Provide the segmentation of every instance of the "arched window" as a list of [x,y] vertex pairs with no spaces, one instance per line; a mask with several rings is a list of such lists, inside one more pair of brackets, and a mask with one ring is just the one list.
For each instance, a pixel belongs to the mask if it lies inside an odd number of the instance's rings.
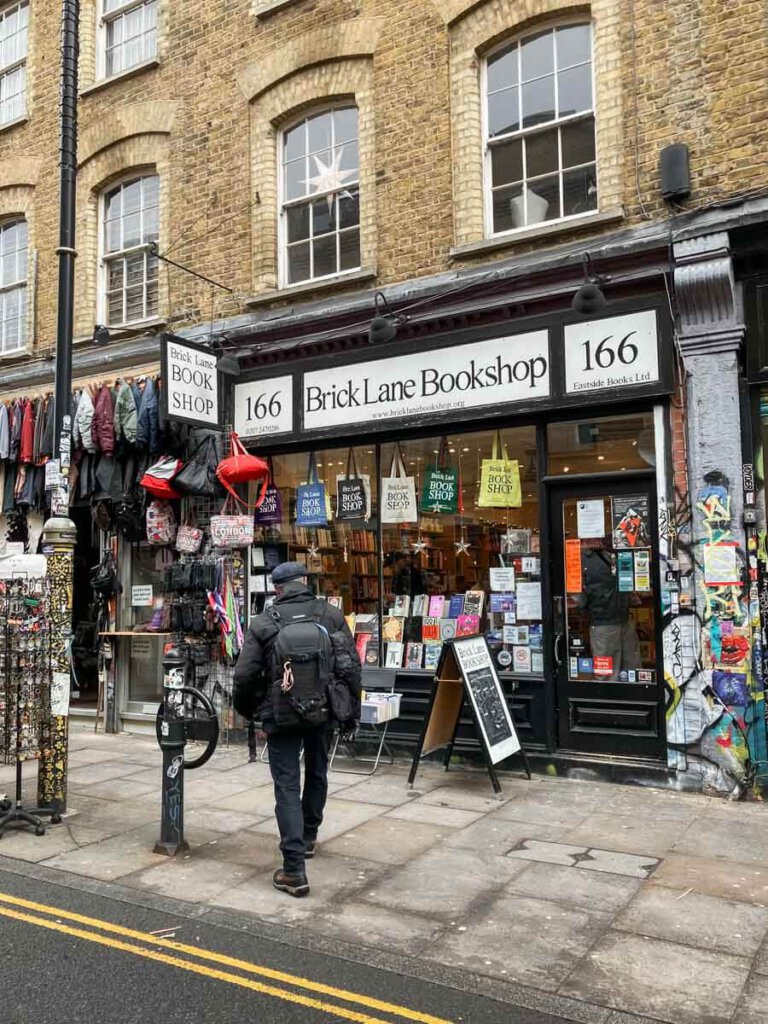
[[280,148],[280,277],[284,285],[329,277],[360,268],[360,240],[358,110],[352,106],[329,109],[306,117],[282,132]]
[[108,325],[129,324],[156,317],[158,313],[158,261],[150,251],[150,243],[157,241],[159,236],[159,176],[148,175],[125,181],[105,192],[101,204],[102,232],[102,278],[100,319]]
[[0,224],[0,352],[8,353],[24,349],[26,342],[27,284],[27,249],[28,243],[27,224],[24,218]]
[[101,0],[100,37],[100,77],[108,77],[118,74],[154,57],[157,51],[157,0]]
[[597,189],[591,24],[566,24],[525,36],[495,51],[485,61],[486,209],[490,234],[499,234],[542,222],[574,217],[597,209]]

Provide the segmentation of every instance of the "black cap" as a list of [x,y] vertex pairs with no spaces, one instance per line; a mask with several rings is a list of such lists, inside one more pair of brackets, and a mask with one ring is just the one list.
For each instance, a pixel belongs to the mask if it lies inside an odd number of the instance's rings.
[[281,585],[308,575],[308,571],[306,566],[294,561],[279,564],[272,572],[272,580],[274,584]]

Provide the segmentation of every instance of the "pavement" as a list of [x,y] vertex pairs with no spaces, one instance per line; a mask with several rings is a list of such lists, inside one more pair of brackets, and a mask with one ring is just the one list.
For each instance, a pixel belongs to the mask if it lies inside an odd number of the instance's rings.
[[[174,911],[342,958],[567,1020],[603,1024],[637,1024],[651,1020],[685,1024],[763,1024],[768,1018],[768,811],[761,803],[733,803],[697,794],[542,776],[503,775],[501,797],[494,797],[484,772],[422,766],[412,790],[407,786],[407,765],[382,766],[372,779],[334,771],[318,855],[307,867],[312,893],[306,900],[294,900],[272,889],[271,874],[278,861],[271,783],[265,763],[248,764],[245,747],[223,748],[203,768],[185,775],[187,854],[170,860],[151,852],[159,831],[160,753],[153,738],[72,730],[68,811],[64,821],[39,838],[30,832],[7,833],[0,843],[0,867],[37,885],[58,884],[99,897],[107,887],[124,903],[149,906],[159,899]],[[0,789],[11,789],[12,769],[0,767]]]

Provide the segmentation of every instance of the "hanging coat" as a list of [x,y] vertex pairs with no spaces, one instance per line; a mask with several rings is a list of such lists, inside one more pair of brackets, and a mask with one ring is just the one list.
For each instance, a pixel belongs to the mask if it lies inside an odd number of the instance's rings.
[[92,398],[88,388],[84,388],[81,393],[73,426],[73,441],[76,446],[80,446],[90,453],[96,453],[96,448],[93,436],[93,424],[94,408]]
[[33,463],[34,459],[35,408],[31,400],[25,398],[23,402],[22,423],[20,443],[19,461],[23,464]]
[[152,454],[159,453],[161,448],[158,412],[158,397],[155,383],[151,378],[147,378],[142,396],[137,425],[137,444],[145,448]]
[[41,446],[41,457],[47,459],[53,457],[54,443],[54,404],[53,399],[49,397],[46,402],[45,407],[43,436]]
[[23,409],[21,401],[17,398],[9,409],[10,423],[10,434],[9,459],[15,463],[19,462],[19,454],[20,448],[22,427]]
[[114,418],[114,426],[115,438],[118,445],[122,440],[131,445],[136,444],[138,411],[134,394],[131,387],[123,380],[119,386],[115,403]]
[[6,468],[6,472],[3,493],[2,512],[5,516],[15,508],[15,500],[14,496],[16,479],[17,468],[15,464],[9,462]]
[[33,461],[36,465],[40,464],[45,421],[44,413],[45,405],[43,398],[37,398],[34,403],[34,418]]
[[97,393],[94,407],[93,422],[93,438],[97,449],[110,458],[114,454],[115,444],[114,412],[112,394],[108,387],[102,386]]
[[8,406],[4,403],[0,403],[0,460],[8,459],[10,448],[10,428]]

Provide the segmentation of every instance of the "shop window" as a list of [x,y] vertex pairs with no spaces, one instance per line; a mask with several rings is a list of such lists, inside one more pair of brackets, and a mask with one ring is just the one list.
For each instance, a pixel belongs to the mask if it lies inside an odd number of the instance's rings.
[[162,621],[165,604],[165,565],[158,557],[158,549],[147,543],[140,543],[133,546],[130,565],[131,569],[130,586],[127,590],[126,610],[127,618],[123,625],[123,629],[152,626],[152,632],[139,632],[128,640],[130,662],[128,699],[133,702],[155,702],[162,697],[162,655],[164,635],[153,635],[153,632],[166,634],[167,628]]
[[101,23],[101,77],[109,77],[123,72],[155,56],[157,49],[157,0],[103,0]]
[[523,37],[493,53],[485,62],[486,192],[488,221],[493,235],[522,228],[541,222],[558,220],[594,211],[597,207],[597,189],[592,52],[592,32],[590,24],[570,24]]
[[649,412],[587,420],[568,421],[550,424],[547,429],[548,457],[548,471],[550,475],[614,472],[620,473],[630,470],[647,470],[655,466],[655,440],[653,415]]
[[280,149],[281,183],[280,226],[281,279],[286,285],[330,277],[360,268],[360,210],[358,132],[358,110],[354,107],[343,107],[324,111],[305,118],[282,133]]
[[8,353],[24,349],[26,335],[27,287],[27,225],[24,219],[0,225],[0,353]]
[[118,185],[104,195],[102,206],[102,264],[103,280],[101,321],[111,325],[130,324],[155,317],[158,313],[158,261],[151,251],[150,244],[159,238],[159,177],[152,175],[133,179]]
[[9,123],[25,116],[26,112],[26,67],[28,52],[28,37],[29,3],[25,2],[10,5],[0,9],[0,125]]

